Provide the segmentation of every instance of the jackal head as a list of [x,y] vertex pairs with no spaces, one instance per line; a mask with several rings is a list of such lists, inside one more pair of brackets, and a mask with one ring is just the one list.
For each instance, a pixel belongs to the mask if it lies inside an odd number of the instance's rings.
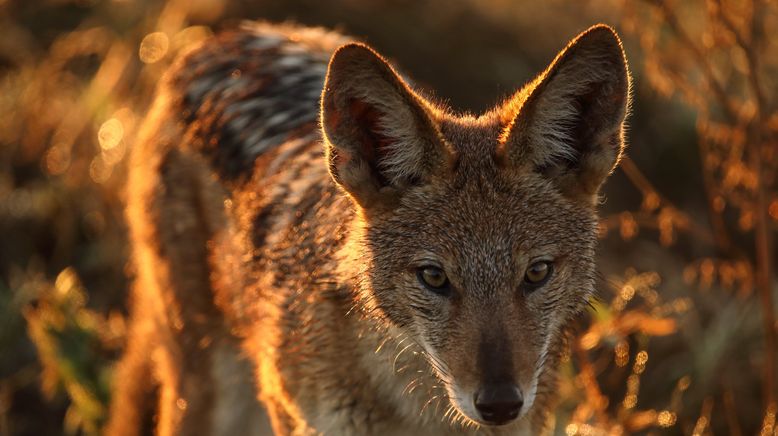
[[321,121],[331,177],[355,203],[363,227],[360,257],[366,266],[361,296],[376,313],[415,340],[421,347],[456,409],[465,417],[480,424],[504,425],[526,415],[554,390],[554,374],[568,324],[584,308],[594,288],[598,189],[621,157],[630,83],[626,60],[618,37],[610,27],[597,25],[573,39],[540,76],[508,100],[482,116],[457,115],[425,99],[409,87],[383,58],[364,45],[352,44],[340,48],[331,59],[322,100]]

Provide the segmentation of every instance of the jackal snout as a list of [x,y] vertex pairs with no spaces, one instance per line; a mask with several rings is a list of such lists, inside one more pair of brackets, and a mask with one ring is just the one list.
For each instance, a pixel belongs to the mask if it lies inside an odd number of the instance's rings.
[[[540,375],[539,369],[543,367],[548,347],[542,346],[550,340],[545,334],[546,328],[542,327],[522,308],[523,300],[512,302],[506,300],[502,301],[503,308],[490,311],[494,319],[490,322],[477,322],[484,326],[482,331],[464,332],[451,332],[456,336],[465,335],[457,342],[461,348],[459,353],[448,351],[447,346],[440,350],[438,358],[446,362],[448,372],[444,377],[452,402],[465,417],[475,422],[488,425],[506,425],[527,414],[533,406]],[[471,350],[463,354],[462,349]]]
[[518,378],[514,375],[515,367],[511,353],[511,345],[504,336],[493,339],[485,335],[479,347],[477,369],[480,373],[480,383],[473,395],[473,403],[481,419],[488,424],[502,425],[518,417],[524,402],[524,397],[522,389],[518,384]]

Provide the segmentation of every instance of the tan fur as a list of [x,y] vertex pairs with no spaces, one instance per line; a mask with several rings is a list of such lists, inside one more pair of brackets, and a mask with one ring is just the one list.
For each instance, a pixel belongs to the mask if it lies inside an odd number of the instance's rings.
[[[594,291],[595,201],[599,187],[616,164],[623,148],[623,124],[629,101],[629,75],[619,40],[610,28],[598,25],[572,41],[541,76],[508,101],[482,116],[457,116],[417,95],[384,59],[363,44],[344,44],[345,38],[324,31],[262,24],[209,41],[182,58],[166,76],[131,160],[128,212],[137,271],[132,301],[131,338],[117,377],[108,435],[139,435],[152,386],[159,386],[153,421],[158,435],[253,434],[260,432],[264,405],[276,434],[362,435],[367,434],[535,434],[545,431],[555,399],[555,374],[570,325]],[[499,426],[486,425],[473,402],[474,394],[486,383],[515,383],[525,400],[518,418]],[[417,268],[432,264],[444,270],[451,286],[445,294],[426,289],[417,278]],[[546,285],[531,291],[523,281],[525,270],[539,258],[553,263],[553,273]],[[332,53],[321,99],[321,128],[310,122],[294,124],[319,110],[306,87],[324,78],[322,61]]]

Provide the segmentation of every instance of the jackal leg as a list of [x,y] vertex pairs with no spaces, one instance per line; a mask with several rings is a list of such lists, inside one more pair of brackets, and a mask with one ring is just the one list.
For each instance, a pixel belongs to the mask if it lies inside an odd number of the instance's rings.
[[211,283],[211,269],[208,246],[223,219],[221,196],[201,161],[174,148],[164,156],[157,171],[158,181],[149,218],[154,227],[152,246],[156,262],[154,279],[161,298],[164,343],[155,359],[161,381],[160,404],[157,429],[159,435],[203,435],[212,433],[217,384],[211,367],[213,363],[213,347],[227,336],[224,318],[214,302],[214,293]]

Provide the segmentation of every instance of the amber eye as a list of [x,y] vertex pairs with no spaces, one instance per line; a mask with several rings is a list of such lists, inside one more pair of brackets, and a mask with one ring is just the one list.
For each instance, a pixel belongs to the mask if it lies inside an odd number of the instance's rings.
[[425,266],[417,269],[417,277],[421,284],[423,285],[428,289],[439,294],[447,294],[449,287],[449,281],[444,271],[438,267],[432,266]]
[[524,277],[524,283],[533,288],[543,285],[551,275],[553,267],[552,263],[549,261],[539,261],[530,265],[526,271]]

